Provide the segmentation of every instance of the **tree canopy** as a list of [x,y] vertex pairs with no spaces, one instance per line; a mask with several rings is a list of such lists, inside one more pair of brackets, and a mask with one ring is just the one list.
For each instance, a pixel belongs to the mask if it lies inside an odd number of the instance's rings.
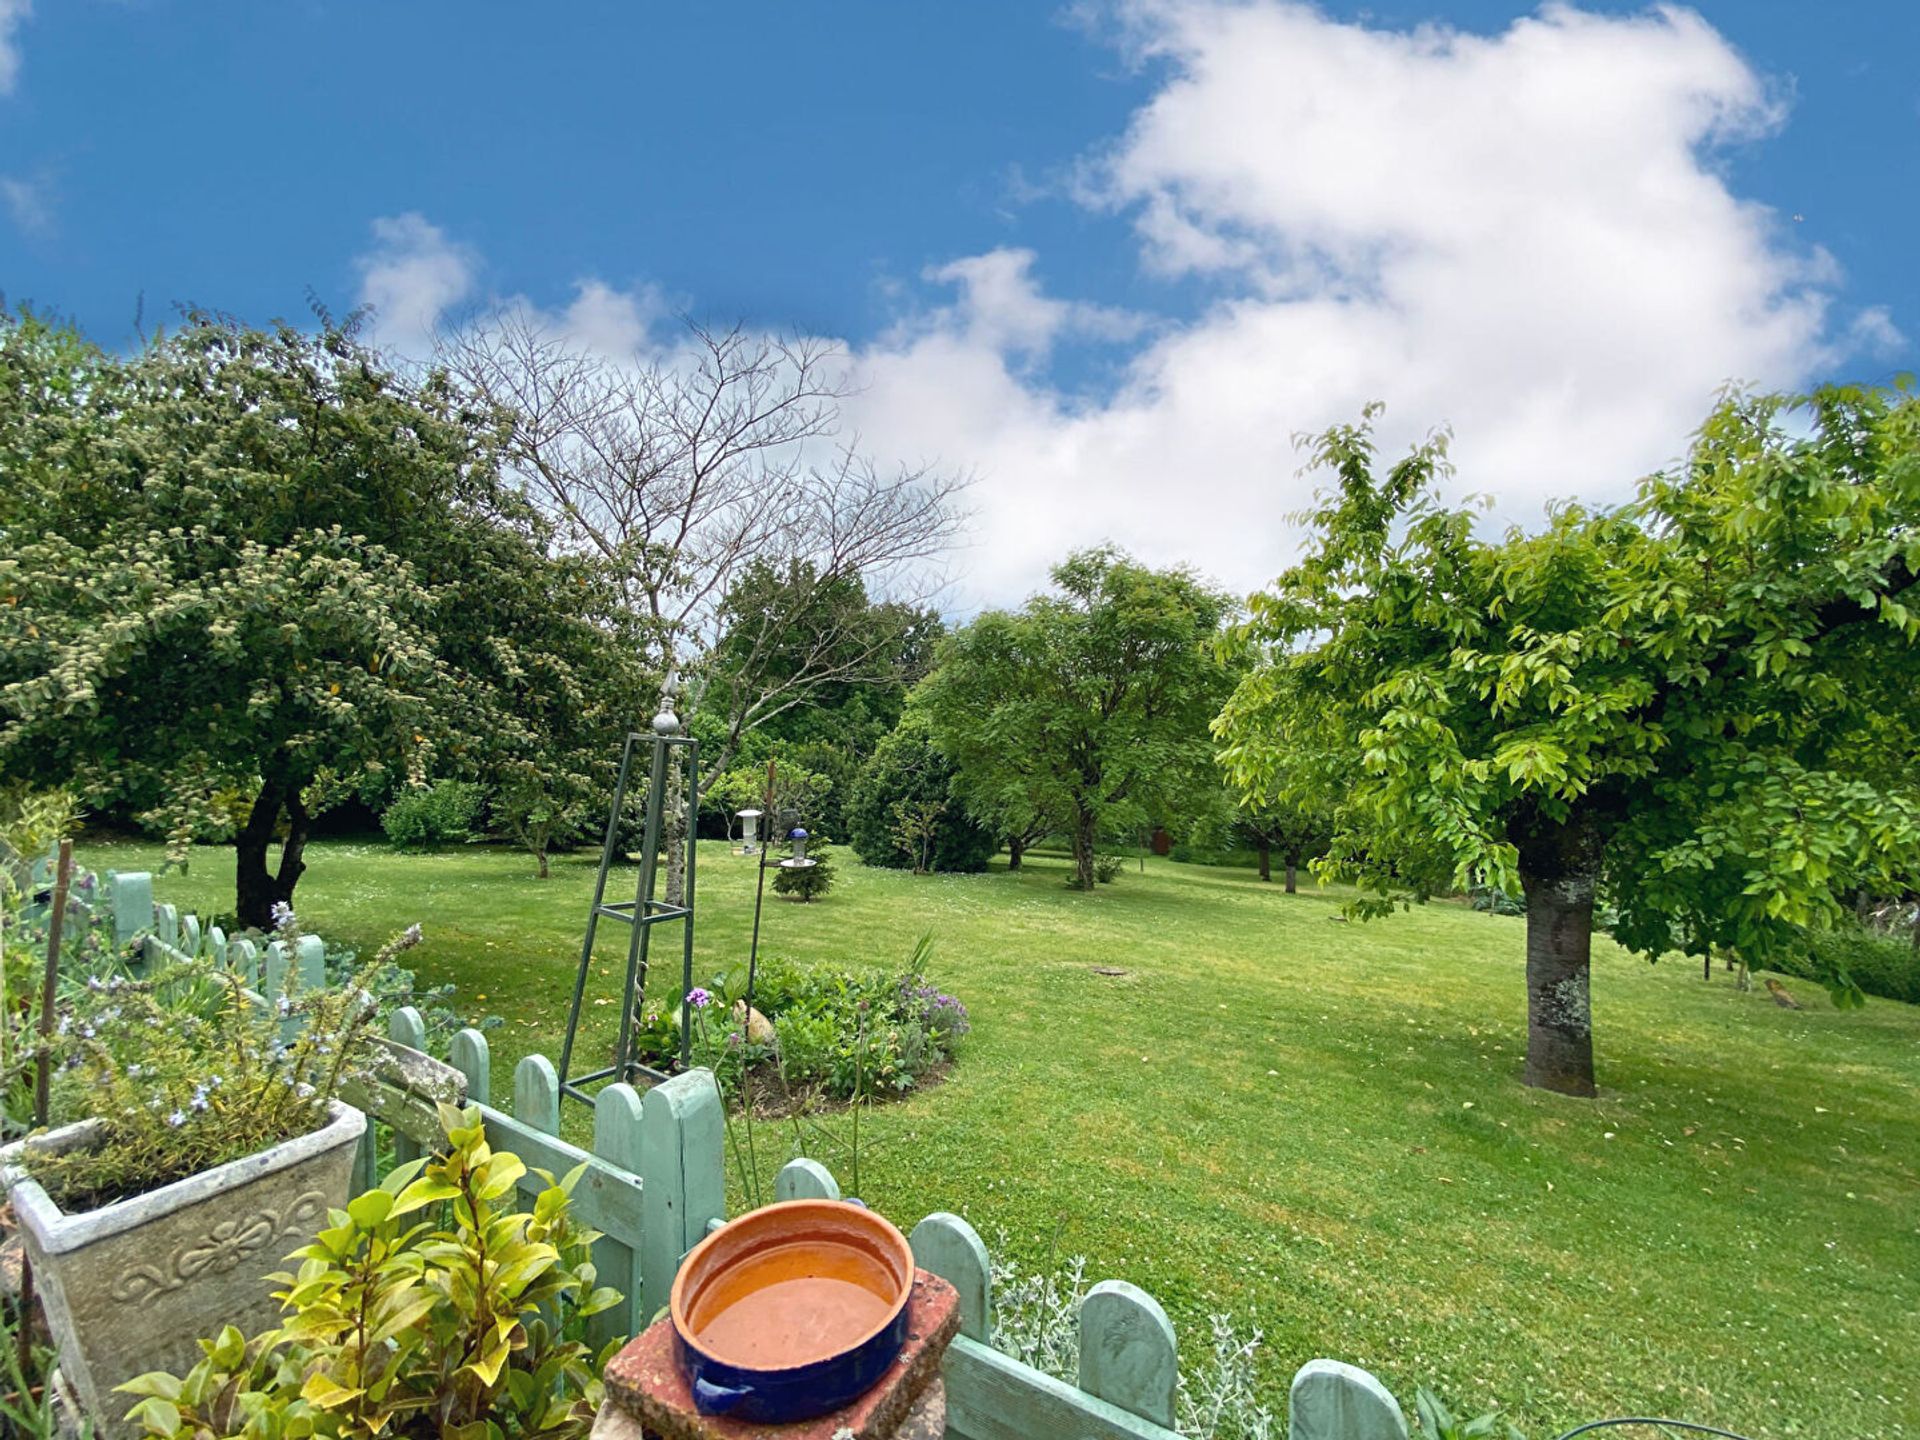
[[1338,832],[1323,871],[1366,886],[1374,913],[1429,886],[1423,855],[1444,855],[1454,883],[1523,891],[1527,900],[1528,1083],[1577,1094],[1595,1093],[1589,997],[1590,934],[1596,896],[1615,910],[1614,937],[1644,956],[1725,944],[1758,963],[1840,916],[1848,891],[1901,892],[1920,876],[1920,801],[1912,768],[1920,701],[1920,404],[1910,392],[1833,388],[1799,398],[1732,396],[1706,421],[1685,463],[1642,484],[1633,502],[1613,509],[1555,506],[1543,531],[1481,538],[1473,511],[1441,503],[1444,440],[1428,442],[1378,474],[1370,420],[1326,432],[1312,454],[1336,484],[1319,498],[1305,555],[1253,601],[1232,639],[1248,669],[1217,723],[1231,777],[1251,796],[1332,805]]
[[933,741],[958,767],[957,791],[978,819],[1004,833],[1037,818],[1070,834],[1079,889],[1093,889],[1095,846],[1129,836],[1216,783],[1209,726],[1229,683],[1213,644],[1228,606],[1224,597],[1184,569],[1154,570],[1109,547],[1076,552],[1052,571],[1057,594],[1036,596],[1019,612],[987,612],[942,643],[933,671],[915,694],[930,720]]
[[[416,383],[393,374],[341,327],[251,329],[218,317],[190,313],[182,327],[122,361],[30,316],[0,325],[0,445],[9,473],[0,526],[0,775],[68,785],[90,803],[119,805],[181,830],[221,792],[240,787],[251,797],[238,846],[237,911],[243,924],[266,925],[271,903],[292,897],[314,808],[341,791],[509,765],[534,767],[536,782],[580,769],[572,738],[633,710],[640,683],[594,562],[549,556],[542,518],[498,476],[503,416],[465,404],[435,377]],[[268,847],[285,826],[278,870],[268,872]]]
[[866,864],[928,872],[967,872],[983,870],[999,846],[998,835],[971,816],[955,793],[956,766],[932,744],[927,716],[918,707],[909,709],[896,729],[882,739],[860,772],[846,808],[848,839]]

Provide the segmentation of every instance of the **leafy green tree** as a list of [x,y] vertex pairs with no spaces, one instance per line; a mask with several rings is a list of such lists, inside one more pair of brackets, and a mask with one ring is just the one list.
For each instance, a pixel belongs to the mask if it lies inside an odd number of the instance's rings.
[[869,865],[943,872],[972,872],[984,869],[998,847],[996,834],[974,821],[955,794],[956,767],[932,745],[927,715],[911,706],[897,728],[881,742],[862,771],[847,807],[849,838],[863,861]]
[[945,641],[934,671],[915,694],[930,718],[933,742],[957,765],[959,792],[982,820],[1004,830],[1011,816],[1055,820],[1072,838],[1076,888],[1093,889],[1095,848],[1102,837],[1132,837],[1150,818],[1200,803],[1205,790],[1216,784],[1208,724],[1229,687],[1228,674],[1213,645],[1228,606],[1224,597],[1184,569],[1153,570],[1109,547],[1075,553],[1052,572],[1058,594],[1036,596],[1019,612],[988,612]]
[[1367,886],[1374,914],[1429,887],[1428,851],[1447,857],[1454,886],[1493,885],[1527,899],[1528,1083],[1580,1096],[1596,1093],[1588,986],[1595,897],[1615,908],[1614,938],[1645,956],[1728,945],[1755,964],[1804,945],[1804,930],[1840,919],[1852,890],[1900,891],[1920,872],[1920,807],[1911,764],[1920,706],[1920,404],[1910,392],[1834,388],[1801,399],[1732,397],[1708,419],[1684,465],[1645,481],[1632,503],[1606,511],[1559,505],[1542,532],[1481,539],[1471,513],[1436,498],[1444,442],[1429,442],[1377,475],[1369,423],[1328,431],[1313,456],[1338,482],[1319,501],[1307,554],[1258,597],[1234,637],[1250,667],[1218,721],[1230,775],[1246,792],[1337,807],[1338,833],[1323,871]]
[[266,927],[274,901],[291,901],[316,803],[396,773],[412,785],[542,753],[537,717],[580,681],[568,662],[611,640],[592,618],[593,569],[583,560],[552,560],[542,520],[499,476],[496,459],[507,417],[459,404],[439,380],[402,380],[331,322],[312,335],[283,324],[265,332],[199,314],[125,361],[26,319],[0,324],[0,453],[17,462],[0,503],[0,776],[71,787],[84,802],[119,804],[184,836],[222,790],[244,784],[254,797],[237,835],[236,907],[241,923]]
[[1297,893],[1297,869],[1303,864],[1324,854],[1332,838],[1332,826],[1327,811],[1287,801],[1268,803],[1244,801],[1237,807],[1232,829],[1244,844],[1256,851],[1260,880],[1271,881],[1271,856],[1277,851],[1284,865],[1286,894]]

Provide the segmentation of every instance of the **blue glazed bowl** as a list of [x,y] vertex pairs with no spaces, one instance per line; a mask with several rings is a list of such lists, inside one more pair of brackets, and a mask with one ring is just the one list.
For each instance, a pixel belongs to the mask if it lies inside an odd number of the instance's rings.
[[670,1311],[682,1364],[700,1412],[771,1424],[815,1418],[848,1405],[880,1380],[905,1344],[914,1267],[910,1246],[895,1226],[862,1206],[844,1201],[804,1200],[773,1204],[733,1220],[690,1252],[671,1288]]

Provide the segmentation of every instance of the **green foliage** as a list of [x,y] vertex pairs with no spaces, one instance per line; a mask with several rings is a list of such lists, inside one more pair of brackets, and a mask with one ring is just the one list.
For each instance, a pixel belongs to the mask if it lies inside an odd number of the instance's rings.
[[[1598,895],[1616,909],[1615,938],[1646,956],[1725,944],[1760,965],[1841,916],[1840,892],[1900,893],[1920,877],[1920,808],[1910,761],[1920,729],[1920,462],[1920,402],[1909,392],[1834,388],[1797,400],[1733,396],[1707,420],[1685,465],[1644,482],[1634,502],[1610,511],[1558,505],[1541,533],[1481,539],[1473,514],[1438,499],[1445,443],[1432,440],[1376,476],[1369,423],[1328,431],[1313,455],[1337,482],[1312,511],[1313,544],[1252,606],[1233,647],[1246,672],[1217,723],[1230,776],[1246,794],[1331,808],[1338,830],[1322,874],[1356,881],[1372,894],[1363,914],[1444,885],[1527,892],[1530,904],[1581,909]],[[1584,937],[1558,958],[1584,974]]]
[[[247,994],[242,977],[204,961],[177,962],[138,982],[117,973],[91,977],[59,1005],[52,1123],[91,1119],[97,1128],[89,1142],[55,1150],[29,1143],[21,1164],[71,1214],[212,1168],[320,1127],[342,1081],[355,1072],[369,1047],[374,1013],[365,985],[419,938],[417,927],[393,939],[348,985],[297,989],[297,967],[287,966],[287,988],[260,1004]],[[283,1037],[283,1022],[300,1027],[291,1039]]]
[[1525,900],[1492,886],[1478,886],[1469,890],[1469,901],[1473,909],[1501,916],[1518,916],[1526,914]]
[[[710,739],[751,767],[774,754],[828,775],[847,767],[845,761],[866,754],[898,723],[909,687],[925,673],[934,641],[945,628],[936,612],[890,602],[873,602],[858,572],[823,568],[811,561],[791,560],[779,566],[760,560],[746,566],[729,586],[722,610],[723,634],[706,663],[711,678],[702,696],[703,743]],[[831,828],[840,822],[834,815],[821,820]],[[837,762],[819,751],[838,751]]]
[[821,833],[834,783],[826,776],[786,759],[775,759],[770,778],[767,763],[737,766],[723,774],[708,788],[703,800],[710,800],[717,811],[729,818],[740,809],[754,808],[763,810],[760,833],[776,844],[795,826]]
[[[19,1329],[22,1322],[13,1296],[0,1300],[0,1434],[15,1440],[67,1440],[71,1433],[66,1427],[50,1381],[58,1359],[57,1351],[31,1340],[22,1356]],[[80,1440],[92,1435],[91,1423],[83,1420]]]
[[808,851],[815,864],[797,869],[774,864],[771,888],[775,893],[806,903],[827,894],[836,879],[830,851],[824,848]]
[[[838,1100],[905,1093],[915,1088],[930,1071],[953,1058],[958,1042],[971,1028],[966,1005],[926,981],[924,973],[932,952],[931,939],[923,936],[903,971],[862,970],[833,966],[800,968],[775,960],[762,961],[754,982],[753,1009],[772,1023],[776,1041],[771,1048],[749,1042],[742,1031],[747,976],[741,968],[698,987],[705,1002],[695,1006],[694,1063],[713,1068],[724,1092],[737,1095],[742,1069],[765,1065],[789,1101],[816,1093]],[[677,1060],[677,1002],[650,1008],[640,1035],[643,1058],[662,1065]]]
[[1784,951],[1776,954],[1766,967],[1792,977],[1811,980],[1843,994],[1851,991],[1920,1006],[1920,950],[1907,938],[1880,934],[1856,925],[1844,924],[1835,930],[1811,933],[1802,952]]
[[[180,839],[230,821],[236,788],[254,798],[238,832],[237,910],[243,923],[265,928],[271,902],[291,899],[311,814],[334,798],[440,774],[482,774],[511,759],[561,769],[555,752],[604,751],[634,693],[634,646],[601,566],[550,552],[545,521],[498,472],[507,418],[460,404],[437,376],[417,382],[395,374],[342,327],[253,329],[196,313],[182,327],[123,360],[28,321],[0,317],[0,453],[18,454],[0,509],[0,776],[71,785],[84,803],[122,808]],[[265,853],[286,819],[287,841],[277,873],[268,874]]]
[[[1070,1385],[1079,1382],[1080,1308],[1089,1291],[1086,1259],[1076,1254],[1029,1271],[1006,1253],[1011,1243],[1003,1231],[993,1245],[994,1301],[993,1348]],[[1186,1440],[1279,1440],[1285,1428],[1266,1399],[1254,1364],[1266,1338],[1257,1327],[1246,1327],[1224,1312],[1207,1315],[1210,1343],[1198,1362],[1181,1366],[1176,1397],[1176,1433]]]
[[910,708],[897,728],[880,741],[861,773],[848,805],[848,837],[864,863],[925,872],[975,872],[983,869],[998,848],[998,835],[972,818],[954,794],[955,766],[932,745],[929,722],[923,710]]
[[469,1026],[485,1032],[501,1027],[503,1020],[497,1013],[476,1017],[468,1009],[456,1008],[457,985],[452,982],[424,984],[414,970],[391,960],[383,964],[362,966],[354,949],[327,944],[324,959],[326,982],[331,989],[355,984],[369,996],[378,1029],[384,1031],[388,1018],[399,1007],[411,1007],[421,1015],[425,1043],[422,1048],[431,1055],[445,1055],[454,1034]]
[[[1087,1252],[1090,1278],[1126,1277],[1155,1293],[1175,1323],[1190,1376],[1206,1353],[1209,1311],[1223,1307],[1273,1337],[1256,1359],[1261,1391],[1279,1404],[1307,1347],[1277,1337],[1337,1335],[1410,1405],[1420,1380],[1474,1415],[1498,1401],[1530,1435],[1556,1436],[1575,1421],[1712,1386],[1684,1412],[1754,1437],[1773,1434],[1782,1413],[1824,1417],[1823,1436],[1886,1432],[1891,1411],[1858,1381],[1862,1369],[1905,1373],[1914,1245],[1914,1058],[1920,1050],[1920,1007],[1880,1002],[1839,1013],[1787,980],[1806,1008],[1790,1012],[1692,964],[1650,966],[1594,936],[1595,995],[1614,1040],[1605,1108],[1591,1113],[1513,1086],[1520,924],[1434,903],[1379,926],[1334,923],[1348,892],[1328,886],[1289,900],[1245,872],[1150,861],[1095,904],[1061,886],[1068,862],[1037,852],[1020,873],[938,880],[848,863],[827,907],[773,907],[763,928],[761,997],[790,973],[899,964],[868,940],[938,927],[941,950],[927,973],[972,1011],[952,1083],[864,1111],[861,1193],[887,1214],[908,1219],[946,1208],[1010,1230],[1023,1267]],[[492,1037],[496,1078],[528,1051],[558,1056],[567,1017],[551,970],[528,955],[576,956],[595,867],[559,866],[549,888],[523,882],[525,862],[495,847],[467,847],[430,860],[324,839],[307,905],[340,935],[366,934],[398,906],[420,914],[431,938],[408,957],[426,980],[456,979],[516,1021]],[[743,987],[755,873],[707,841],[698,857],[702,955],[733,958]],[[231,883],[232,852],[203,849],[165,898],[202,905]],[[845,1185],[850,1115],[798,1127]],[[151,843],[83,844],[82,861],[101,869],[151,869]],[[763,1118],[758,1157],[763,1192],[794,1149]],[[1727,1295],[1757,1296],[1752,1328],[1726,1323]],[[672,962],[654,967],[647,999],[670,1006]],[[1735,1219],[1725,1202],[1766,1208],[1769,1230]],[[1202,1185],[1177,1183],[1197,1157],[1220,1168]],[[1305,1184],[1332,1156],[1342,1156],[1342,1183]],[[751,1093],[762,1107],[780,1088],[756,1074]],[[1407,1303],[1413,1292],[1450,1297],[1445,1305]],[[604,1040],[618,1017],[594,1006]]]
[[449,1153],[403,1166],[347,1205],[313,1243],[294,1253],[298,1272],[281,1275],[284,1324],[248,1341],[232,1326],[201,1344],[206,1357],[182,1378],[153,1372],[122,1387],[141,1398],[128,1415],[150,1436],[186,1440],[208,1434],[265,1440],[283,1437],[457,1437],[461,1440],[568,1439],[588,1434],[601,1397],[594,1358],[582,1338],[585,1318],[620,1303],[618,1292],[597,1286],[589,1249],[596,1235],[573,1222],[568,1198],[584,1167],[559,1180],[533,1171],[544,1183],[529,1212],[513,1209],[517,1186],[530,1172],[515,1155],[489,1149],[479,1109],[441,1106]]
[[1422,1385],[1416,1391],[1416,1411],[1422,1433],[1430,1440],[1526,1440],[1521,1431],[1504,1419],[1499,1411],[1488,1412],[1469,1420],[1456,1417],[1428,1387]]
[[435,845],[463,843],[473,839],[486,801],[485,790],[478,784],[444,779],[429,787],[409,790],[397,797],[380,819],[389,842],[401,848],[427,848]]
[[1102,884],[1112,884],[1123,871],[1126,859],[1124,855],[1112,852],[1102,852],[1095,855],[1093,863],[1093,871],[1096,882]]
[[955,790],[975,817],[999,834],[1029,833],[1035,826],[1065,830],[1073,840],[1079,888],[1092,888],[1097,841],[1135,834],[1152,819],[1203,803],[1202,792],[1214,783],[1207,727],[1228,687],[1228,673],[1214,653],[1213,639],[1227,610],[1226,599],[1183,569],[1152,571],[1109,547],[1075,553],[1052,572],[1058,594],[1035,597],[1019,612],[988,612],[942,643],[935,670],[915,694],[930,719],[932,742],[957,765]]

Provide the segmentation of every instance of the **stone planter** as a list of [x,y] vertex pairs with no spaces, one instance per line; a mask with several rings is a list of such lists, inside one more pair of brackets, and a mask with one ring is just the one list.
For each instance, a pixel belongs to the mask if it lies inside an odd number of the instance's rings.
[[361,1111],[336,1101],[324,1127],[213,1169],[81,1214],[64,1214],[38,1183],[18,1168],[24,1146],[66,1148],[90,1143],[94,1122],[84,1122],[0,1149],[0,1169],[59,1353],[63,1373],[96,1421],[96,1433],[110,1436],[136,1433],[120,1419],[137,1398],[113,1393],[116,1386],[153,1369],[182,1373],[202,1357],[196,1340],[213,1337],[229,1322],[250,1337],[278,1323],[280,1309],[266,1276],[288,1269],[283,1257],[310,1242],[327,1223],[327,1211],[347,1203],[355,1150],[367,1123]]

